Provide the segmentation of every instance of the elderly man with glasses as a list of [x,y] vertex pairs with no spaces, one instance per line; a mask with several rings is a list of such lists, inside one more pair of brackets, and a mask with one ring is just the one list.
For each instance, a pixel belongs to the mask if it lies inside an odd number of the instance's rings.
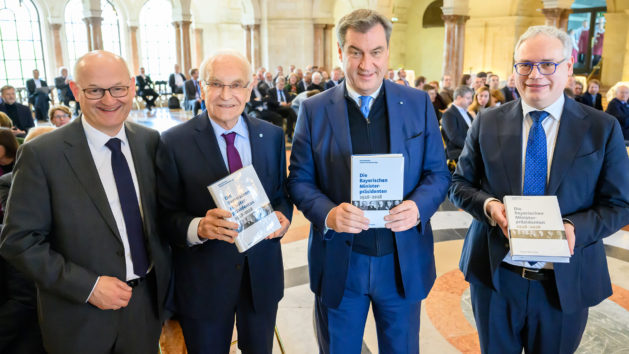
[[[620,126],[614,118],[597,110],[577,103],[562,93],[573,68],[571,40],[565,32],[549,26],[536,26],[528,29],[515,45],[514,66],[516,85],[521,98],[481,113],[471,126],[450,187],[450,200],[475,217],[463,246],[460,267],[470,285],[472,305],[483,353],[556,353],[573,353],[580,343],[588,317],[588,309],[613,294],[607,267],[603,239],[626,225],[629,215],[629,159],[626,153]],[[509,248],[505,208],[501,201],[505,195],[555,195],[558,200],[569,248],[572,255],[569,263],[526,262],[513,260]]]

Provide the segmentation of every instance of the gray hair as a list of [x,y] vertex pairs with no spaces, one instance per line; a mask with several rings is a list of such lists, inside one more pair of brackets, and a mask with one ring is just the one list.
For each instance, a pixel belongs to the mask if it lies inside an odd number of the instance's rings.
[[11,85],[5,85],[0,88],[0,94],[4,94],[5,91],[10,90],[15,90],[15,87]]
[[468,93],[473,94],[474,92],[474,90],[468,86],[464,85],[463,85],[456,87],[456,88],[453,93],[453,98],[455,99],[458,97],[462,97],[466,95]]
[[229,49],[224,50],[220,50],[214,53],[210,56],[204,60],[200,67],[200,77],[201,81],[207,81],[210,77],[213,63],[219,58],[227,56],[232,58],[241,62],[246,70],[246,75],[245,80],[249,80],[253,74],[253,70],[247,58],[241,53],[237,51]]
[[515,46],[514,53],[514,59],[518,60],[517,56],[518,50],[522,43],[527,40],[535,37],[539,35],[545,35],[545,36],[558,39],[563,45],[562,51],[564,60],[571,58],[572,50],[572,42],[568,34],[564,31],[552,26],[544,26],[533,26],[529,27],[525,33],[521,35],[518,41]]
[[392,23],[383,15],[376,11],[368,9],[358,9],[342,17],[337,24],[337,40],[340,47],[344,48],[346,34],[349,29],[357,31],[361,33],[365,33],[378,24],[382,25],[385,31],[386,41],[388,47],[392,29]]

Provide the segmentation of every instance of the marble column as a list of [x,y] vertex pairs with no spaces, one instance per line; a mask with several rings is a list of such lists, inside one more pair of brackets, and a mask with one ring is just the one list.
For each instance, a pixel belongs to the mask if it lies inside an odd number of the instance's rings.
[[90,17],[86,17],[82,19],[86,23],[88,38],[89,50],[102,50],[103,48],[102,32],[101,27],[102,21],[102,17],[98,16],[94,16]]
[[324,60],[323,64],[325,68],[330,74],[334,66],[334,53],[335,55],[334,47],[335,49],[334,40],[334,34],[333,29],[335,25],[333,24],[326,24],[324,31]]
[[61,42],[60,31],[62,24],[54,23],[51,26],[53,37],[53,38],[56,68],[63,66],[63,55]]
[[181,39],[182,69],[184,73],[189,73],[190,69],[192,68],[191,63],[191,47],[190,26],[192,22],[188,20],[184,20],[180,22]]
[[314,48],[314,53],[313,60],[312,64],[318,66],[322,66],[324,62],[324,47],[325,43],[324,36],[324,30],[327,24],[314,24],[314,40],[313,44]]
[[242,25],[243,31],[244,29],[245,44],[245,48],[246,58],[248,59],[249,63],[253,63],[252,58],[252,26],[250,25]]
[[450,75],[454,83],[459,82],[462,75],[465,44],[465,24],[469,17],[470,16],[458,15],[442,15],[445,25],[444,48],[444,52],[443,75]]
[[[181,66],[182,61],[181,60],[182,56],[181,49],[181,40],[180,23],[176,21],[172,23],[175,32],[176,46],[176,64],[178,64],[181,68],[182,64]],[[183,71],[187,77],[188,73],[187,72]]]
[[130,40],[132,59],[132,68],[134,75],[139,74],[139,49],[137,39],[137,34],[138,26],[127,26],[130,34]]
[[571,9],[563,8],[544,8],[540,11],[545,15],[546,19],[546,25],[556,27],[565,31],[567,30],[568,18],[571,12]]
[[203,41],[203,29],[201,28],[196,28],[194,29],[195,37],[195,45],[196,59],[195,68],[199,68],[204,58]]
[[255,70],[262,65],[261,60],[261,45],[260,24],[254,24],[252,30],[252,41],[253,59],[252,66]]
[[91,37],[92,37],[91,30],[92,32],[91,26],[88,19],[87,18],[83,18],[83,20],[86,26],[86,34],[88,47],[88,51],[92,51],[94,49],[92,44]]

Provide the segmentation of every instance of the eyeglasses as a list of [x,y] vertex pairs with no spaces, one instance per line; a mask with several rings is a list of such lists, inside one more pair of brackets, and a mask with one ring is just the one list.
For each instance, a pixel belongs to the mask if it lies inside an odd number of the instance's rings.
[[531,74],[534,67],[537,67],[539,73],[543,75],[551,75],[555,73],[557,66],[564,62],[567,59],[564,59],[556,63],[554,62],[530,62],[516,63],[514,66],[516,73],[523,76],[527,76]]
[[246,82],[248,83],[244,84],[241,82],[236,82],[229,84],[224,84],[218,81],[205,81],[203,82],[211,88],[217,90],[221,90],[225,87],[229,88],[231,90],[239,90],[247,88],[250,82]]
[[57,114],[53,115],[53,118],[57,118],[61,119],[62,118],[67,118],[71,116],[66,113],[62,113],[64,114]]
[[119,98],[124,97],[128,94],[129,86],[114,86],[106,89],[102,88],[92,88],[82,89],[87,99],[94,100],[100,99],[104,97],[105,92],[108,91],[111,97],[115,98]]

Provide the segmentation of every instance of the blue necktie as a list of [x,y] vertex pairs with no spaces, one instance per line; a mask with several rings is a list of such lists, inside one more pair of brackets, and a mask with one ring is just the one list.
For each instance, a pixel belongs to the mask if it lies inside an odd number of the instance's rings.
[[525,170],[523,188],[523,195],[544,195],[545,191],[547,175],[547,146],[546,135],[542,123],[545,118],[549,116],[549,113],[545,111],[531,111],[529,114],[533,122],[529,132],[526,151]]
[[367,119],[369,115],[370,109],[369,105],[373,97],[369,96],[359,96],[359,97],[361,101],[360,110],[364,117]]
[[117,138],[112,138],[105,144],[111,151],[111,163],[120,203],[125,223],[130,250],[133,266],[133,270],[135,274],[142,277],[147,273],[149,263],[144,238],[143,225],[137,197],[130,170],[126,159],[121,150],[121,140]]
[[280,96],[280,102],[286,102],[285,99],[285,97],[281,89],[280,91],[278,88],[278,93]]

